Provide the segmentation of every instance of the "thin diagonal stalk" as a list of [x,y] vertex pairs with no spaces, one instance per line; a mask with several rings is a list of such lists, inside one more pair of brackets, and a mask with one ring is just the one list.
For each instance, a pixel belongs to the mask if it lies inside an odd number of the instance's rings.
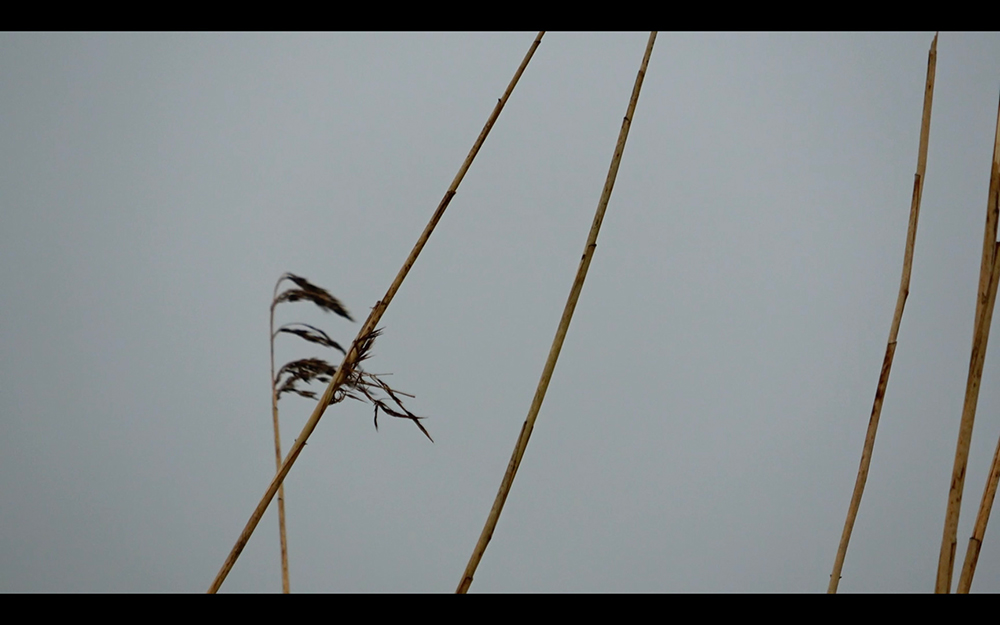
[[656,36],[655,31],[650,34],[645,52],[634,86],[615,150],[581,261],[530,408],[496,498],[478,542],[471,556],[456,592],[466,593],[471,584],[477,567],[493,534],[499,517],[527,445],[554,369],[596,247],[596,241],[614,184],[643,80]]
[[455,194],[458,187],[504,107],[518,81],[541,41],[544,31],[538,33],[503,95],[499,100],[481,132],[440,203],[383,298],[375,304],[363,326],[349,348],[340,366],[269,486],[209,589],[209,593],[216,593],[241,553],[272,499],[312,433],[336,392],[356,365],[359,354],[359,344],[372,335],[377,325]]
[[[998,444],[996,449],[974,528],[973,534],[970,538],[957,590],[958,593],[969,593],[974,575],[986,528],[1000,479],[1000,438]],[[995,264],[994,270],[1000,274]]]
[[828,587],[828,593],[837,593],[843,564],[869,471],[878,424],[893,360],[901,319],[908,294],[922,190],[925,174],[935,74],[937,33],[931,44],[929,52],[917,165],[914,181],[908,230],[900,285],[894,314],[881,370],[855,485]]
[[[285,278],[283,275],[276,283],[270,311],[270,359],[272,402],[272,412],[275,443],[276,471],[280,470],[282,458],[279,425],[279,419],[277,389],[277,381],[275,377],[274,362],[274,341],[275,337],[274,324],[274,313],[277,303],[278,287]],[[285,594],[290,593],[290,589],[286,532],[283,484],[279,487],[278,496],[279,535],[280,542],[282,581],[282,589]]]
[[957,530],[969,452],[989,332],[996,281],[994,274],[996,265],[998,217],[998,187],[1000,183],[1000,108],[999,106],[993,154],[981,267],[973,340],[966,391],[959,431],[943,534],[935,589],[937,593],[950,593],[957,543]]

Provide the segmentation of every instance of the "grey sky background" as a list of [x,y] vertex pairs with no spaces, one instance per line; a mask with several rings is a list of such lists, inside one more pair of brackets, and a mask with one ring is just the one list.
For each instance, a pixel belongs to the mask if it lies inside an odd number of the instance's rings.
[[[331,290],[360,320],[385,292],[534,37],[534,33],[416,34],[14,34],[0,40],[0,591],[206,591],[274,472],[268,386],[268,308],[275,280],[289,270]],[[927,53],[933,34],[664,34],[657,39],[595,258],[524,462],[471,591],[825,591],[852,489],[898,288],[918,141]],[[387,313],[369,370],[388,373],[435,438],[433,445],[410,423],[383,417],[376,433],[369,407],[351,401],[329,409],[286,482],[292,591],[453,592],[479,534],[526,414],[581,253],[648,35],[548,33],[437,230]],[[932,591],[967,371],[1000,78],[1000,34],[941,34],[925,187],[911,285],[866,491],[843,572],[840,592]],[[1000,428],[1000,381],[994,344],[987,356],[959,534],[963,555]],[[280,591],[277,518],[272,505],[222,591]],[[279,308],[278,320],[319,323],[337,339],[350,342],[359,326],[296,303]],[[1000,534],[988,530],[972,591],[1000,592]],[[282,434],[286,450],[313,408],[311,401],[282,400]],[[288,337],[278,341],[278,362],[320,353]]]

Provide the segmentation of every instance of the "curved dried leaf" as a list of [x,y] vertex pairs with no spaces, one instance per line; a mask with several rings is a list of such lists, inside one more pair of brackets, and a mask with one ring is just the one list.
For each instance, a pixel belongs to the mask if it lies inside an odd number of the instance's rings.
[[315,392],[301,389],[295,386],[295,380],[288,380],[282,387],[278,389],[277,394],[278,399],[284,393],[291,392],[310,399],[317,399]]
[[288,279],[297,285],[299,289],[288,289],[276,297],[272,304],[273,307],[282,302],[310,301],[326,312],[332,312],[353,322],[354,320],[341,302],[326,290],[311,283],[306,278],[289,273],[285,273],[281,280]]
[[274,334],[283,333],[287,333],[296,335],[307,341],[335,349],[346,355],[346,352],[342,346],[327,335],[324,331],[311,325],[303,323],[288,324],[278,329]]

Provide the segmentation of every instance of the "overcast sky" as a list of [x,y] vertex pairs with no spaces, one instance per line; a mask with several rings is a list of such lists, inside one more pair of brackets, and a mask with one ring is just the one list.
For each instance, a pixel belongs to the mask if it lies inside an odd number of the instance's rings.
[[[536,34],[414,34],[15,34],[0,37],[0,591],[205,591],[274,474],[269,382],[268,309],[275,281],[288,270],[331,290],[360,321],[387,289]],[[661,34],[657,39],[591,270],[527,452],[471,591],[825,591],[853,486],[899,284],[917,150],[930,33],[880,34]],[[648,34],[548,33],[450,207],[389,309],[369,370],[390,373],[434,438],[432,444],[409,422],[382,417],[376,433],[370,408],[352,401],[330,407],[285,483],[292,592],[453,592],[485,521],[524,419],[580,258]],[[924,195],[911,284],[868,483],[844,567],[840,592],[932,592],[968,365],[1000,81],[1000,34],[941,34]],[[995,344],[987,354],[959,533],[960,565],[1000,430],[1000,373]],[[272,505],[222,588],[223,592],[280,592],[277,516]],[[360,327],[303,304],[278,308],[278,322],[309,321],[348,343]],[[1000,592],[1000,528],[987,531],[973,590]],[[282,436],[287,450],[314,406],[306,398],[281,400]],[[277,363],[323,353],[285,335],[278,340]]]

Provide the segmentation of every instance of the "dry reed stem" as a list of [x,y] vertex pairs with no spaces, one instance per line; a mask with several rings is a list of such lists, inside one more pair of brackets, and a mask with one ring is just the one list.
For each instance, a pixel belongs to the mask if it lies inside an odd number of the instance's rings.
[[878,424],[890,373],[901,319],[908,294],[922,190],[925,174],[935,74],[937,38],[937,33],[931,43],[929,52],[918,154],[917,170],[915,174],[903,267],[897,301],[881,370],[855,485],[828,587],[828,593],[837,593],[843,564],[869,471]]
[[[968,429],[960,427],[960,448],[964,456],[963,460],[966,464],[971,443],[971,433],[974,420],[979,388],[981,384],[982,373],[1000,272],[1000,242],[994,248],[994,264],[991,270],[991,282],[979,321],[981,341],[979,345],[973,348],[973,362],[970,366],[970,376],[975,387],[968,411],[969,419],[963,419],[962,425],[968,424]],[[968,594],[978,556],[996,487],[993,474],[998,469],[993,465],[986,487],[968,549],[960,578],[958,592]],[[956,529],[948,550],[952,561],[949,564],[948,577],[942,585],[943,589],[936,592],[950,592],[952,571],[957,543],[957,517],[955,521]],[[961,484],[953,478],[953,491],[957,491],[956,510],[960,510],[965,468],[963,465]],[[956,464],[958,461],[958,452],[956,452]],[[952,500],[950,492],[949,505]],[[993,458],[996,466],[997,458]]]
[[216,593],[235,563],[288,472],[302,450],[336,392],[354,369],[360,354],[360,344],[368,340],[439,221],[510,96],[518,81],[541,41],[544,31],[538,33],[504,93],[495,106],[484,127],[434,213],[383,298],[375,304],[363,326],[347,351],[342,363],[292,447],[250,518],[209,589],[209,593]]
[[[283,392],[294,392],[307,397],[311,395],[294,387],[295,377],[291,378],[282,388],[278,388],[278,379],[289,366],[283,367],[275,376],[274,365],[274,340],[279,333],[288,333],[296,335],[307,341],[334,348],[344,353],[344,349],[320,329],[308,324],[300,323],[288,324],[274,331],[274,313],[278,304],[285,302],[310,301],[325,312],[332,312],[349,320],[354,321],[341,302],[326,290],[311,283],[306,279],[291,273],[285,273],[276,282],[270,308],[270,338],[272,414],[275,443],[276,470],[280,470],[282,458],[281,453],[278,401]],[[290,593],[283,483],[278,489],[278,510],[283,594]],[[285,280],[293,282],[297,287],[286,290],[279,295],[279,288]]]
[[[277,383],[284,368],[275,377],[274,364],[274,341],[278,333],[289,333],[297,335],[308,341],[335,348],[343,352],[344,350],[323,331],[308,324],[289,324],[274,331],[274,313],[278,304],[285,302],[310,301],[326,312],[331,312],[353,321],[343,304],[329,292],[311,283],[306,279],[291,273],[285,273],[276,281],[270,309],[270,338],[272,414],[275,443],[276,470],[280,470],[282,458],[281,453],[278,402],[280,395],[288,390],[302,394],[306,394],[292,387],[279,389]],[[287,542],[283,483],[278,490],[278,509],[283,593],[290,594]],[[286,279],[292,282],[299,288],[291,288],[279,294],[279,288]]]
[[1000,438],[994,456],[974,528],[973,534],[970,538],[958,585],[957,592],[964,594],[970,592],[972,580],[974,575],[986,528],[1000,479]]
[[656,35],[655,31],[650,34],[645,52],[634,86],[615,150],[581,261],[530,408],[486,523],[468,563],[456,593],[463,594],[468,591],[479,563],[492,536],[535,423],[579,297],[596,247],[596,241],[612,191],[632,119]]
[[[275,446],[276,471],[280,470],[282,457],[281,452],[277,387],[274,366],[274,341],[275,337],[274,324],[274,313],[278,298],[278,289],[285,276],[283,275],[276,283],[270,311],[270,357],[272,412]],[[282,591],[285,595],[290,593],[290,588],[285,513],[283,483],[278,490],[278,502],[279,532],[282,579]]]
[[1000,182],[1000,107],[999,105],[992,162],[982,260],[972,348],[969,371],[946,514],[935,589],[937,593],[950,593],[957,543],[957,530],[969,452],[991,320],[997,280],[996,272],[998,247],[996,240],[998,225],[998,197]]

